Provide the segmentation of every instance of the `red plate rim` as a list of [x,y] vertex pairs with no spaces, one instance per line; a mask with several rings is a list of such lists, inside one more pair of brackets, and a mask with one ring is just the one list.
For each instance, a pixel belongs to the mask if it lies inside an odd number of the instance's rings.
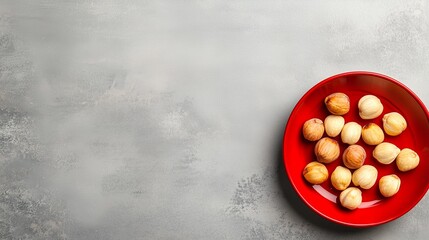
[[[380,221],[371,223],[357,224],[347,222],[336,219],[329,216],[323,213],[316,208],[311,205],[300,192],[295,184],[293,179],[289,176],[291,175],[290,170],[286,166],[286,162],[285,139],[290,128],[290,121],[291,117],[296,113],[298,107],[306,97],[310,94],[316,89],[328,82],[333,80],[333,79],[355,75],[365,75],[377,77],[384,79],[393,83],[399,86],[409,93],[416,101],[420,106],[424,112],[427,118],[429,119],[429,113],[424,103],[412,90],[402,83],[395,79],[386,75],[374,72],[368,71],[350,71],[337,74],[327,78],[321,81],[308,90],[300,99],[296,104],[291,113],[285,128],[283,139],[283,164],[289,180],[293,188],[298,195],[308,207],[321,216],[333,222],[346,226],[362,228],[363,227],[370,227],[380,225],[394,220],[401,217],[412,209],[415,205],[409,207],[403,214],[399,214],[394,217]],[[424,197],[426,193],[429,189],[429,184],[427,184],[425,190],[421,196],[415,196],[418,199],[417,204]]]

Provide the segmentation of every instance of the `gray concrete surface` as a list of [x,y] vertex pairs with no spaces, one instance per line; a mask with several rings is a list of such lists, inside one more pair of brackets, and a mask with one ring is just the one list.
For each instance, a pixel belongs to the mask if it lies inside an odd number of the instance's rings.
[[399,79],[417,93],[425,103],[429,104],[428,78],[429,74],[429,7],[427,1],[274,1],[239,0],[233,1],[203,0],[90,0],[63,1],[53,0],[1,0],[0,5],[0,239],[383,239],[424,239],[429,233],[429,200],[427,196],[409,213],[397,220],[379,227],[359,230],[341,227],[326,221],[305,207],[290,187],[282,167],[281,145],[284,126],[294,105],[307,90],[319,81],[336,73],[353,70],[369,70],[383,73]]

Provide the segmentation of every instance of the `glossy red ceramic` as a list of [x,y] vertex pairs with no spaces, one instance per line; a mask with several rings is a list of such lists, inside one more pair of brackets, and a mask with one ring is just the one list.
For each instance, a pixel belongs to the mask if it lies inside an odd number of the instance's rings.
[[[339,224],[356,227],[366,227],[378,225],[397,219],[413,208],[422,198],[426,193],[429,187],[429,114],[424,104],[411,90],[401,83],[387,76],[370,72],[348,72],[333,76],[320,82],[308,91],[297,103],[289,118],[284,135],[283,151],[285,168],[290,182],[302,200],[312,209],[323,217]],[[350,111],[344,117],[346,122],[355,121],[362,125],[373,122],[382,127],[382,118],[384,114],[394,111],[401,113],[407,121],[408,127],[401,135],[394,137],[385,135],[385,141],[393,143],[402,149],[406,147],[414,150],[420,155],[420,163],[417,168],[408,172],[399,172],[394,161],[391,165],[383,165],[377,162],[372,156],[373,146],[366,145],[361,138],[358,144],[364,147],[367,153],[365,163],[375,166],[378,170],[378,177],[376,185],[368,190],[363,190],[363,202],[359,209],[351,211],[340,206],[338,198],[340,192],[333,188],[329,180],[320,185],[312,185],[305,181],[302,172],[306,164],[315,160],[314,150],[315,142],[309,142],[302,137],[302,127],[305,121],[314,117],[324,120],[329,114],[324,104],[324,98],[333,92],[342,92],[348,95],[351,101]],[[384,106],[383,114],[374,120],[363,120],[359,117],[357,105],[360,98],[368,93],[378,96]],[[401,178],[401,187],[398,193],[390,198],[384,198],[378,191],[378,181],[382,176],[394,173]],[[330,174],[338,165],[342,165],[341,155],[347,145],[342,143],[340,137],[336,137],[341,149],[340,158],[327,165]]]

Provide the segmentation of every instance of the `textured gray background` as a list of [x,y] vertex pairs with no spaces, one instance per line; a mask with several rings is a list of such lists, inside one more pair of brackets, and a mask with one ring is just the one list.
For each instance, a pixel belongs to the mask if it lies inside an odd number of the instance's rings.
[[309,239],[318,238],[341,239],[422,239],[429,234],[429,197],[425,198],[411,211],[400,219],[376,228],[358,230],[341,227],[326,221],[312,212],[299,201],[286,179],[281,162],[281,145],[284,126],[293,107],[302,95],[317,82],[336,73],[352,70],[368,70],[384,73],[400,80],[416,92],[425,103],[429,104],[428,78],[429,72],[429,7],[427,1],[295,1],[143,0],[64,1],[52,0],[0,0],[0,239]]

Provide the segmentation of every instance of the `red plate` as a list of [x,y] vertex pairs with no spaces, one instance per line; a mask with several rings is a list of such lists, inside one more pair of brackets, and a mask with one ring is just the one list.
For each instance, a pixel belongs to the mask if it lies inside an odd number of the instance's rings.
[[[316,212],[327,219],[340,224],[356,227],[366,227],[378,225],[397,219],[409,211],[422,199],[429,187],[429,177],[428,173],[429,167],[429,114],[423,103],[411,90],[401,83],[387,76],[370,72],[348,72],[333,76],[319,83],[309,90],[299,101],[290,115],[285,131],[283,149],[285,169],[292,185],[303,201]],[[316,143],[304,139],[302,135],[302,127],[305,121],[311,118],[316,117],[323,120],[329,113],[324,104],[324,98],[333,92],[342,92],[350,96],[351,106],[350,111],[344,117],[346,122],[355,121],[363,126],[371,121],[382,127],[382,116],[386,113],[394,111],[401,113],[407,121],[408,127],[401,135],[394,137],[385,135],[385,141],[390,142],[402,149],[406,147],[414,150],[420,155],[420,163],[417,168],[408,172],[399,172],[394,161],[391,165],[383,165],[377,162],[372,156],[373,146],[366,145],[361,139],[358,144],[364,147],[367,153],[365,163],[375,166],[378,170],[378,176],[377,183],[370,190],[363,190],[363,203],[358,209],[351,211],[344,208],[338,203],[338,197],[340,192],[333,188],[329,180],[320,185],[312,185],[305,181],[302,172],[306,164],[316,160],[313,150]],[[368,93],[378,96],[384,106],[383,114],[374,120],[363,120],[359,117],[357,105],[360,98]],[[390,198],[384,198],[378,191],[378,181],[382,176],[394,173],[401,178],[401,187],[398,193]],[[342,164],[341,155],[347,145],[342,143],[339,137],[334,138],[340,143],[341,153],[340,158],[326,166],[330,174],[336,167]]]

